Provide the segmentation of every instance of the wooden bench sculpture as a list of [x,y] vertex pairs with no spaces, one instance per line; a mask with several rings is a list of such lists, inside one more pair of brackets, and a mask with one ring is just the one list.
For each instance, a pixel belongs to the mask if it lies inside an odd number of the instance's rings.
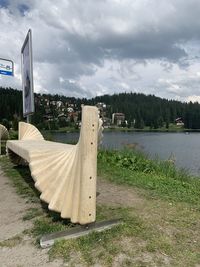
[[2,142],[4,142],[8,140],[9,138],[9,133],[7,129],[4,125],[0,124],[0,156],[1,154],[1,146]]
[[30,124],[22,122],[19,123],[19,140],[9,140],[7,143],[8,154],[11,160],[17,164],[22,164],[24,160],[28,163],[30,168],[32,177],[35,182],[35,186],[41,193],[40,198],[47,203],[50,210],[60,212],[62,218],[70,218],[72,223],[87,224],[94,222],[96,219],[96,187],[97,163],[98,130],[103,126],[99,121],[98,108],[90,106],[83,106],[82,111],[82,122],[79,140],[76,145],[72,145],[46,141],[36,127]]

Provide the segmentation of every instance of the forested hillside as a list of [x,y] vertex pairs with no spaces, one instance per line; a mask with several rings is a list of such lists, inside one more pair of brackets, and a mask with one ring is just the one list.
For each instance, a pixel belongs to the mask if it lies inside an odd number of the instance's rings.
[[[170,122],[174,122],[177,117],[181,117],[182,119],[185,115],[187,104],[182,103],[177,101],[171,101],[157,97],[153,95],[147,95],[135,93],[122,93],[117,95],[111,95],[113,96],[107,95],[97,97],[92,101],[97,102],[103,102],[110,106],[110,115],[115,112],[122,112],[126,115],[126,119],[130,122],[135,121],[135,128],[143,128],[143,126],[149,126],[153,128],[157,128],[163,126],[164,122],[167,126]],[[198,105],[199,110],[200,112],[200,105]]]
[[14,115],[21,116],[22,114],[22,92],[11,88],[3,89],[5,88],[0,87],[0,121],[2,121],[2,119],[12,120]]
[[[177,118],[181,118],[185,125],[185,128],[192,129],[200,129],[200,104],[196,103],[184,103],[173,100],[162,99],[153,95],[147,95],[135,93],[120,93],[122,94],[107,95],[96,97],[92,99],[81,99],[71,98],[64,96],[45,94],[46,95],[35,94],[35,114],[33,117],[33,123],[38,124],[42,124],[46,117],[51,115],[51,120],[57,119],[60,113],[68,113],[66,107],[73,106],[74,112],[80,112],[81,108],[81,104],[86,104],[95,105],[100,102],[106,104],[106,117],[111,118],[113,113],[118,113],[116,112],[124,113],[129,126],[134,125],[135,128],[142,128],[145,126],[156,129],[165,126],[167,129],[170,123],[174,123]],[[17,120],[23,119],[22,110],[22,92],[11,88],[0,88],[0,122],[7,121],[11,122],[17,118]],[[60,108],[56,107],[55,103],[56,101],[61,103]]]
[[155,129],[164,125],[164,123],[167,127],[169,123],[174,123],[176,118],[181,118],[185,124],[185,128],[197,129],[200,128],[200,104],[196,103],[183,103],[178,101],[172,100],[162,99],[153,95],[147,95],[135,93],[120,93],[122,94],[108,95],[100,96],[93,99],[93,103],[99,102],[103,102],[110,106],[110,115],[114,112],[121,112],[125,113],[127,121],[131,121],[135,120],[136,122],[135,128],[143,128],[143,126],[149,126]]

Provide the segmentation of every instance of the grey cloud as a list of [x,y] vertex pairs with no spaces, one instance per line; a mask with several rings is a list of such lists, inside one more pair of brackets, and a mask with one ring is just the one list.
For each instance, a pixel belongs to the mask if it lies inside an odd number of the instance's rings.
[[66,96],[66,92],[68,96],[75,97],[91,97],[93,96],[92,92],[88,90],[86,90],[79,85],[80,84],[76,84],[70,83],[68,80],[65,84],[65,86],[66,87],[62,88],[63,95],[64,93]]
[[[51,6],[44,11],[44,7],[49,2],[44,0],[42,5],[37,0],[34,9],[36,10],[41,6],[42,10],[38,9],[38,16],[44,20],[49,28],[49,32],[45,34],[45,27],[36,29],[43,32],[46,40],[52,32],[56,32],[57,36],[52,35],[53,39],[49,38],[49,43],[55,46],[54,50],[56,53],[56,37],[69,44],[74,52],[72,57],[76,60],[78,59],[87,63],[102,64],[103,58],[119,58],[120,60],[124,58],[145,59],[164,58],[173,61],[187,55],[184,49],[178,46],[179,43],[183,43],[192,38],[200,39],[200,33],[199,31],[200,23],[198,19],[200,11],[200,5],[198,1],[187,1],[181,0],[175,1],[168,1],[169,9],[172,5],[173,10],[166,15],[162,15],[163,11],[159,9],[163,6],[158,4],[155,10],[155,6],[158,1],[154,0],[153,5],[141,3],[141,9],[145,8],[150,10],[143,16],[152,14],[156,17],[160,12],[159,21],[154,21],[153,18],[146,21],[145,18],[138,18],[133,5],[115,5],[112,1],[98,2],[88,1],[84,2],[76,1],[65,4],[61,2],[60,10],[53,12]],[[120,22],[127,21],[127,27],[118,33],[112,24],[112,19],[116,21],[116,28],[120,26]],[[65,36],[59,35],[54,29],[65,30]],[[15,1],[13,2],[23,3],[17,6],[25,6],[24,1]],[[138,30],[134,27],[135,23],[138,27]],[[13,7],[14,3],[9,5]],[[106,11],[109,9],[114,11]],[[59,15],[62,17],[55,17]],[[52,5],[53,2],[49,1]]]
[[21,15],[24,16],[25,16],[26,12],[30,11],[29,10],[29,7],[25,4],[19,4],[17,8],[18,8]]
[[[100,92],[112,92],[118,89],[119,84],[127,83],[133,91],[136,86],[142,88],[145,84],[151,91],[155,80],[149,77],[157,76],[153,72],[145,75],[140,73],[140,65],[142,61],[146,69],[151,67],[152,62],[160,62],[159,67],[169,74],[175,72],[173,66],[178,64],[180,69],[189,68],[194,62],[191,58],[199,56],[200,52],[197,48],[200,42],[200,22],[199,18],[200,10],[200,4],[198,0],[187,1],[183,0],[176,0],[126,1],[74,1],[61,0],[57,2],[50,0],[36,1],[26,0],[14,0],[9,2],[4,1],[4,8],[5,21],[0,21],[2,26],[0,30],[1,37],[0,41],[1,52],[14,57],[20,66],[20,50],[28,28],[33,28],[33,47],[34,63],[36,67],[35,72],[38,77],[37,86],[55,93],[55,89],[65,94],[73,94],[77,96],[91,96],[95,94],[93,87]],[[120,66],[109,71],[101,73],[101,69],[106,69],[106,61],[110,62],[110,69],[117,61]],[[196,92],[197,85],[191,83],[190,79],[186,77],[189,86]],[[171,94],[167,86],[162,85],[166,93]],[[85,84],[78,82],[86,75]],[[59,84],[59,77],[63,77],[65,82]],[[74,79],[76,83],[70,83],[69,79]],[[43,78],[38,72],[43,72]],[[11,45],[8,40],[13,40]],[[184,89],[187,85],[182,85]]]
[[9,1],[7,0],[0,0],[0,7],[7,8],[9,5]]
[[[49,51],[42,51],[42,55],[50,60],[54,60],[53,55],[58,61],[61,58],[77,62],[81,61],[87,64],[93,64],[102,66],[105,59],[116,59],[121,60],[125,58],[140,59],[163,59],[175,62],[188,55],[183,46],[189,40],[194,39],[199,39],[200,35],[199,30],[200,23],[198,21],[200,6],[197,1],[190,1],[190,3],[182,0],[176,1],[168,1],[169,9],[172,5],[172,11],[162,16],[163,11],[159,9],[163,6],[158,4],[157,10],[155,6],[158,1],[154,0],[153,10],[150,4],[141,3],[141,9],[144,8],[151,10],[146,15],[152,14],[156,17],[158,13],[161,13],[158,21],[154,21],[153,18],[146,21],[145,18],[138,17],[134,9],[134,5],[123,5],[118,7],[111,2],[95,3],[88,1],[84,2],[76,1],[60,5],[63,10],[55,12],[50,9],[45,10],[39,11],[39,18],[44,20],[49,28],[45,37],[46,43],[48,39],[49,45]],[[117,26],[120,28],[120,22],[126,21],[124,30],[117,32]],[[58,40],[64,45],[60,49],[57,44]],[[119,24],[113,27],[112,20]],[[65,31],[65,34],[59,35],[60,31]],[[71,48],[70,53],[66,53],[68,48]],[[139,28],[135,29],[135,24]],[[56,17],[57,14],[62,17]]]
[[[171,43],[167,42],[165,38],[162,38],[162,36],[154,36],[153,33],[149,34],[145,34],[138,37],[135,37],[131,39],[128,37],[122,41],[124,42],[118,46],[119,47],[113,45],[109,52],[107,56],[113,58],[120,58],[118,59],[130,58],[138,60],[139,59],[146,59],[144,60],[153,59],[164,59],[172,61],[178,60],[178,59],[187,55],[184,49],[180,48],[177,46],[172,42]],[[120,43],[116,40],[115,44],[119,44]]]
[[158,90],[165,93],[165,95],[171,98],[175,98],[177,99],[184,100],[188,98],[188,97],[192,95],[196,95],[199,96],[200,94],[200,89],[199,85],[200,81],[200,76],[194,76],[196,75],[192,76],[187,77],[187,76],[180,78],[176,78],[169,80],[163,80],[157,83],[155,87],[157,88],[156,92],[158,92]]

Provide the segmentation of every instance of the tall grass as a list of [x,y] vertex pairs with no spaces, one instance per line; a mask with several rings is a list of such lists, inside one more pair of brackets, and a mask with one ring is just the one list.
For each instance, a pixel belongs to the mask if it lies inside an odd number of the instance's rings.
[[163,198],[167,198],[174,201],[182,201],[199,205],[200,195],[200,180],[189,175],[184,170],[180,170],[176,168],[172,161],[162,161],[158,159],[154,160],[150,160],[143,154],[137,151],[131,151],[127,150],[121,151],[115,151],[101,150],[98,155],[98,170],[100,175],[110,180],[120,184],[126,184],[146,189],[151,189],[150,193],[155,196],[157,195]]
[[149,159],[146,155],[138,151],[134,150],[129,150],[125,149],[127,150],[120,150],[122,151],[114,150],[101,150],[98,155],[98,159],[102,162],[107,162],[110,166],[114,166],[128,169],[132,171],[137,171],[142,173],[161,174],[167,177],[175,178],[176,179],[187,180],[191,178],[184,170],[180,170],[176,168],[173,161],[171,160],[167,160],[165,161],[157,159],[153,160]]

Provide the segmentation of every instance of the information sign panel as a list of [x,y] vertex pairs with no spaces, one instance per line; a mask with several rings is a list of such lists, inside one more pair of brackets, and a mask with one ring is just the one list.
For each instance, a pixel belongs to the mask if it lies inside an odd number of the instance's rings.
[[4,75],[13,76],[14,74],[14,65],[13,61],[1,58],[0,59],[0,74]]
[[32,53],[32,35],[31,30],[29,30],[21,50],[22,71],[22,79],[23,99],[23,115],[26,116],[32,114],[34,111],[34,99],[33,80],[33,72]]

